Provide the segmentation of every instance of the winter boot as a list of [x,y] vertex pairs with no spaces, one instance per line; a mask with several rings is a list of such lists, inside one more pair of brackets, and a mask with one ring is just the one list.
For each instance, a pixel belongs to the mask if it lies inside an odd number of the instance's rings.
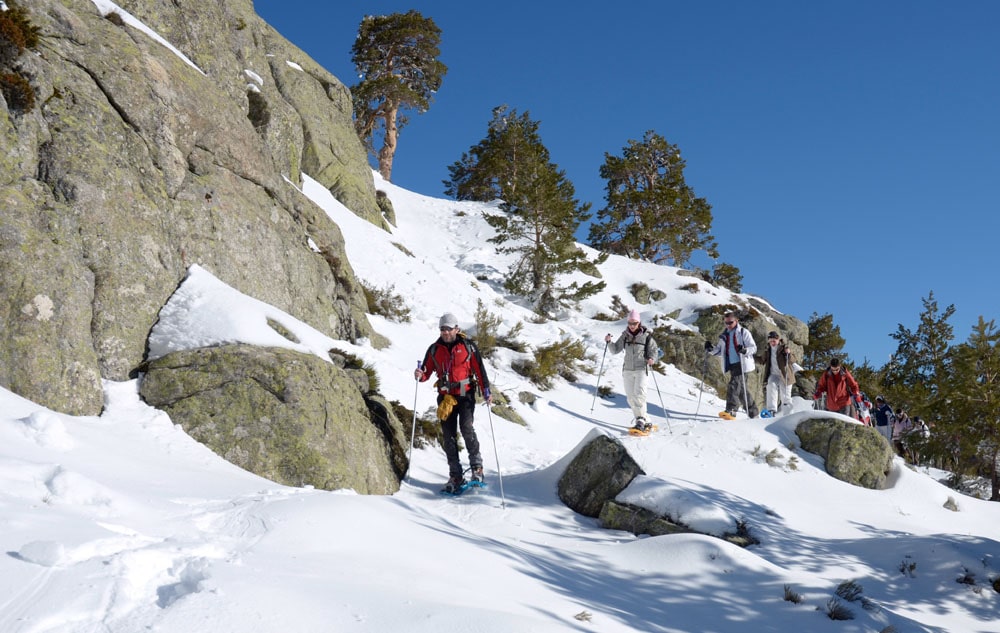
[[484,474],[482,466],[475,466],[471,468],[471,474],[470,479],[472,484],[481,486],[484,482]]
[[734,412],[727,411],[723,411],[718,414],[720,418],[727,420],[735,420],[736,417]]
[[451,494],[460,494],[464,489],[467,483],[462,475],[460,474],[450,476],[448,481],[442,491]]
[[774,412],[768,409],[765,409],[760,412],[760,417],[765,419],[774,417]]
[[646,433],[650,431],[652,427],[652,425],[646,421],[645,417],[637,417],[634,424],[633,429],[634,430],[641,433]]

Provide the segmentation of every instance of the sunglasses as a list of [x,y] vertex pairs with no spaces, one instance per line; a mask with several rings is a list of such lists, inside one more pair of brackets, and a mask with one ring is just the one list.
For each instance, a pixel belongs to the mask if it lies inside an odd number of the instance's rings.
[[736,323],[735,321],[725,321],[725,324],[728,325],[732,325]]
[[628,325],[631,326],[639,325],[639,322],[637,321],[628,321]]
[[446,332],[451,331],[458,328],[446,327],[441,327],[438,329],[442,332]]

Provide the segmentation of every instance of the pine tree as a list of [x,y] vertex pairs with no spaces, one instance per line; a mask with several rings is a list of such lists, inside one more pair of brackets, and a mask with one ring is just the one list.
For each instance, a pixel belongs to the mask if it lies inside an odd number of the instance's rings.
[[842,352],[846,340],[841,336],[839,326],[833,325],[833,314],[825,314],[821,316],[814,312],[810,317],[807,323],[809,340],[804,349],[803,368],[809,371],[820,372],[826,368],[833,357],[844,361],[847,355]]
[[981,315],[967,342],[952,348],[950,370],[944,376],[945,384],[941,406],[934,413],[932,434],[927,443],[927,452],[937,456],[951,458],[954,471],[960,473],[968,471],[984,473],[991,481],[991,501],[1000,501],[1000,334],[993,320],[986,322]]
[[710,234],[712,220],[711,207],[704,198],[699,198],[685,181],[683,173],[686,165],[677,146],[669,144],[663,137],[650,130],[645,133],[642,141],[629,140],[620,157],[605,153],[605,163],[600,169],[600,176],[606,179],[606,207],[597,213],[597,221],[590,227],[588,240],[595,248],[616,254],[640,257],[656,263],[671,263],[676,266],[685,266],[695,250],[704,250],[712,257],[718,257],[717,246]]
[[398,13],[381,16],[365,16],[360,25],[358,35],[352,48],[352,60],[362,80],[351,89],[355,116],[355,128],[366,147],[374,154],[374,135],[381,128],[383,144],[377,155],[380,175],[387,181],[391,180],[392,167],[399,134],[409,120],[402,112],[405,107],[423,113],[428,109],[433,95],[441,86],[447,67],[438,60],[441,31],[431,18],[424,18],[418,11],[412,10],[404,14]]
[[724,262],[720,262],[713,267],[710,282],[714,285],[725,288],[736,293],[742,292],[742,287],[743,277],[738,267]]
[[897,331],[889,336],[897,341],[897,349],[884,369],[884,389],[899,402],[906,402],[912,408],[927,412],[939,405],[940,387],[947,375],[950,363],[949,346],[954,337],[953,328],[947,321],[954,313],[955,307],[951,304],[941,312],[932,292],[922,300],[924,309],[919,316],[920,321],[915,332],[897,324]]
[[882,375],[881,371],[875,368],[865,359],[861,365],[856,365],[852,368],[851,372],[857,382],[862,392],[873,402],[881,390],[882,379]]
[[538,132],[539,123],[531,119],[529,113],[518,114],[516,110],[501,106],[494,109],[486,137],[448,168],[452,179],[445,181],[445,193],[460,200],[500,201],[501,214],[484,214],[487,221],[497,232],[490,241],[498,245],[498,251],[518,255],[515,264],[505,282],[505,288],[512,293],[530,297],[540,312],[551,313],[561,306],[570,305],[603,289],[604,282],[574,282],[561,286],[558,280],[566,274],[578,271],[588,263],[584,252],[577,246],[574,235],[581,223],[589,218],[589,204],[581,204],[576,199],[573,185],[551,160]]

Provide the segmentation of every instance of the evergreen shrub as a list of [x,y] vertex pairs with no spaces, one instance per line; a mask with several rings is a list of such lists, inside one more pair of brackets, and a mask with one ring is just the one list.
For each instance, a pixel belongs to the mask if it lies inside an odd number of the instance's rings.
[[35,91],[26,78],[14,73],[2,73],[0,76],[0,89],[9,109],[13,112],[25,113],[30,111],[35,107],[36,99]]

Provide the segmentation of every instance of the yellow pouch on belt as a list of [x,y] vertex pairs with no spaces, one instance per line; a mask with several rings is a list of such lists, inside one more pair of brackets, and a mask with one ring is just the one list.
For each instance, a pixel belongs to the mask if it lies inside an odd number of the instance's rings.
[[457,401],[451,394],[446,394],[443,398],[437,409],[437,417],[443,421],[449,416],[457,402]]

